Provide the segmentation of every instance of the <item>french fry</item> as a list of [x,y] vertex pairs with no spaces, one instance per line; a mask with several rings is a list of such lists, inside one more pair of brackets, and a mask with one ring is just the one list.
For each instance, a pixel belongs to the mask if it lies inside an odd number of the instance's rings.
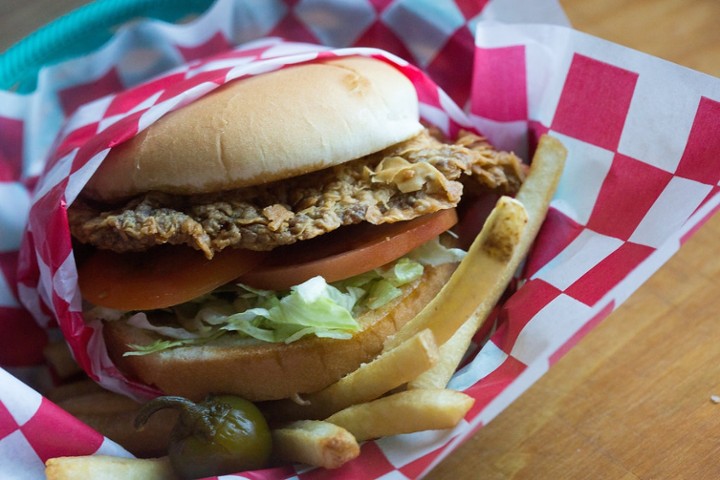
[[452,336],[449,340],[439,347],[439,360],[434,366],[423,372],[412,380],[407,385],[407,389],[438,389],[445,388],[453,375],[468,348],[473,335],[479,327],[478,322],[479,316],[472,316],[469,320],[464,323]]
[[382,354],[369,363],[363,365],[327,388],[304,397],[305,402],[301,405],[291,400],[282,400],[268,405],[263,409],[273,421],[283,421],[303,419],[311,420],[324,418],[348,406],[372,400],[408,382],[424,371],[432,367],[439,360],[438,349],[432,334],[429,330],[423,330],[397,346],[397,347]]
[[519,257],[513,255],[521,234],[527,223],[527,215],[521,202],[508,197],[501,197],[497,205],[488,218],[482,230],[471,246],[466,256],[448,282],[434,299],[427,304],[415,318],[406,324],[392,337],[386,341],[385,350],[389,350],[426,327],[432,331],[438,344],[442,345],[453,335],[455,331],[473,315],[483,320],[495,305],[505,289],[519,263]]
[[560,141],[548,135],[542,135],[532,161],[529,173],[515,198],[523,204],[528,214],[528,224],[517,248],[517,255],[523,257],[527,254],[545,219],[550,203],[559,183],[564,167],[567,154],[567,150]]
[[58,405],[103,435],[121,445],[130,452],[139,457],[153,457],[166,455],[172,428],[175,424],[177,419],[177,412],[169,409],[161,411],[152,417],[144,429],[138,431],[133,425],[141,404],[124,396],[104,390],[97,392],[73,397],[57,402]]
[[174,473],[167,457],[148,459],[140,459],[98,455],[90,456],[58,457],[47,460],[45,472],[47,480],[66,480],[89,479],[120,480],[173,480],[177,478]]
[[[564,146],[556,139],[542,135],[527,177],[514,201],[506,197],[501,198],[458,269],[437,297],[395,335],[386,342],[385,349],[390,349],[420,329],[430,328],[442,347],[466,321],[475,327],[468,326],[467,331],[477,331],[499,299],[533,242],[545,218],[550,202],[559,182],[567,153]],[[466,348],[456,347],[452,351],[463,350],[452,359],[459,362]],[[467,301],[473,298],[479,298],[478,302]]]
[[348,430],[359,442],[386,436],[428,430],[453,428],[461,421],[474,402],[473,398],[461,392],[445,389],[417,389],[399,392],[370,402],[353,405],[330,416],[325,420]]
[[273,453],[277,460],[284,462],[301,463],[312,466],[334,469],[359,456],[360,448],[356,439],[346,430],[332,423],[314,420],[304,420],[292,423],[272,431],[273,445]]

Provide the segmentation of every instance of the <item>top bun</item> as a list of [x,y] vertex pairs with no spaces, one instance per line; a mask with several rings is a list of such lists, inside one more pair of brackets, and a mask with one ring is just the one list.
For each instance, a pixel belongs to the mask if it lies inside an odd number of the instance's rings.
[[127,142],[113,148],[85,188],[86,195],[97,199],[111,201],[150,191],[184,194],[206,193],[249,186],[287,178],[343,163],[380,150],[416,135],[423,128],[419,122],[417,94],[411,82],[395,68],[380,60],[362,57],[346,57],[320,63],[303,64],[232,82],[161,118]]

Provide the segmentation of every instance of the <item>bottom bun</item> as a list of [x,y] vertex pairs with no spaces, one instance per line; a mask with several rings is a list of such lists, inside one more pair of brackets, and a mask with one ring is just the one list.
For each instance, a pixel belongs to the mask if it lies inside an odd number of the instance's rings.
[[110,357],[118,368],[130,378],[155,387],[167,395],[178,395],[198,401],[210,394],[235,394],[252,401],[276,400],[317,391],[333,383],[375,357],[382,351],[385,339],[414,317],[440,290],[450,277],[457,265],[449,264],[436,267],[426,267],[422,278],[403,287],[401,295],[381,308],[362,315],[359,319],[362,329],[350,339],[343,340],[308,337],[289,344],[249,342],[241,346],[220,341],[201,346],[183,347],[141,356],[123,356],[131,344],[146,346],[158,338],[151,333],[134,327],[122,321],[104,323],[103,333]]

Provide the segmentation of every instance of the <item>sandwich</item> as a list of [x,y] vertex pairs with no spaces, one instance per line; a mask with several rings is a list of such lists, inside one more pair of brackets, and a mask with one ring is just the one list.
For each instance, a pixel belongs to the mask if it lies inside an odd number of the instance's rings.
[[368,57],[343,57],[305,63],[231,82],[166,115],[111,151],[68,211],[86,320],[101,324],[109,357],[128,379],[154,388],[160,393],[200,400],[210,394],[236,394],[254,402],[296,397],[323,389],[378,355],[387,339],[416,315],[445,285],[464,255],[461,248],[482,224],[479,206],[500,195],[515,195],[524,180],[525,166],[515,154],[498,151],[482,137],[465,131],[450,140],[420,121],[418,96],[412,82],[390,62]]

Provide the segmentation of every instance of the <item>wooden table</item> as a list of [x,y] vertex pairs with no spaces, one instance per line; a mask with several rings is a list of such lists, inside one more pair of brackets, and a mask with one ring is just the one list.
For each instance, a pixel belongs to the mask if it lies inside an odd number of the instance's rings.
[[[429,475],[428,479],[641,479],[720,479],[720,404],[712,403],[711,395],[720,395],[720,289],[715,281],[720,275],[720,215],[715,216],[693,236],[680,252],[619,309],[580,342],[515,403],[452,454]],[[720,77],[720,0],[561,0],[575,28],[681,64]],[[5,0],[0,3],[0,50],[60,13],[86,2],[79,0]]]
[[[720,404],[712,403],[711,396],[720,393],[720,215],[713,216],[674,257],[615,312],[590,333],[527,392],[432,471],[428,479],[538,480],[587,479],[657,480],[666,479],[720,479]],[[689,67],[720,77],[720,0],[560,0],[575,28]]]

